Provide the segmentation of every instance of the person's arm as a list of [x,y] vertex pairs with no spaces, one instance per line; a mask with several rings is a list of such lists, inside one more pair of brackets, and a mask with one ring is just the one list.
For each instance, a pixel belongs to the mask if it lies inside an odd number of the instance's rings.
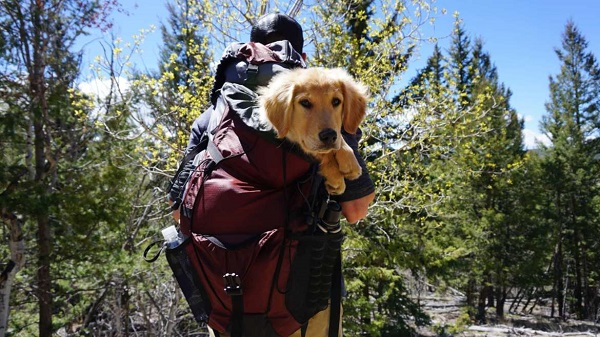
[[210,119],[211,114],[213,110],[213,106],[210,106],[207,110],[202,113],[198,118],[196,118],[192,126],[189,142],[185,152],[186,154],[198,145],[202,136],[207,129]]
[[[186,165],[179,174],[178,176],[174,177],[168,196],[168,202],[171,207],[174,220],[178,222],[180,217],[179,207],[184,189],[189,175],[193,169],[193,165],[191,162],[182,164]],[[195,120],[192,126],[190,137],[185,153],[186,155],[198,145],[203,135],[207,128],[210,117],[212,111],[212,107],[210,107]]]
[[359,128],[356,134],[350,134],[343,132],[344,139],[353,150],[358,161],[362,168],[362,173],[360,177],[354,180],[346,180],[346,191],[341,195],[335,197],[342,208],[342,213],[349,223],[355,223],[364,218],[368,213],[368,209],[375,197],[375,190],[373,181],[371,179],[364,160],[360,155],[358,151],[358,142],[362,134]]
[[340,202],[340,206],[342,207],[342,213],[348,222],[352,224],[356,223],[362,219],[365,218],[368,213],[369,206],[375,197],[375,192],[371,193],[358,199],[350,200],[351,201]]

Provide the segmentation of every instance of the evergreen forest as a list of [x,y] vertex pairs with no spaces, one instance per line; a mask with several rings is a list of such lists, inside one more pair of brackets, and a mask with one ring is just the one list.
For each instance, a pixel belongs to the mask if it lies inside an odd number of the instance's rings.
[[[354,225],[344,224],[343,269],[346,291],[343,322],[345,335],[374,337],[417,336],[420,327],[433,327],[441,336],[473,324],[502,319],[545,305],[547,316],[564,322],[571,319],[598,322],[600,311],[600,66],[577,22],[566,19],[562,35],[554,37],[557,72],[548,71],[549,93],[540,130],[551,140],[530,150],[524,147],[523,121],[511,104],[511,89],[502,80],[482,39],[469,33],[469,25],[456,15],[453,30],[448,32],[449,48],[443,48],[419,34],[422,27],[434,24],[436,16],[449,15],[432,0],[323,0],[314,2],[165,0],[165,20],[155,26],[162,39],[156,67],[149,71],[134,62],[147,31],[143,29],[132,40],[110,34],[117,24],[111,14],[124,11],[120,0],[1,0],[0,13],[0,336],[204,336],[207,329],[195,322],[163,256],[153,263],[143,261],[143,250],[160,237],[160,230],[174,223],[166,198],[167,188],[186,147],[192,122],[208,107],[215,66],[225,46],[242,38],[261,14],[276,11],[292,13],[304,27],[308,67],[343,67],[370,89],[369,113],[362,127],[361,151],[377,190],[367,218]],[[422,307],[423,294],[453,292],[463,295],[458,324],[451,326],[433,322]],[[113,38],[94,42],[103,52],[88,63],[82,39],[95,31],[108,34]],[[423,42],[435,45],[424,67],[407,80],[407,70]],[[82,73],[92,73],[104,86],[101,94],[82,90]]]

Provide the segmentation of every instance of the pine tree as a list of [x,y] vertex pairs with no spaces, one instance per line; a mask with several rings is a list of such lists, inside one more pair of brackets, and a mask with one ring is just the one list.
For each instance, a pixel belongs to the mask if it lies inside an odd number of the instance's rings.
[[471,39],[467,34],[463,26],[457,18],[452,36],[452,42],[448,52],[449,74],[449,85],[455,88],[455,92],[460,96],[455,97],[460,107],[464,108],[469,105],[470,89],[472,82],[474,69],[469,67],[471,63]]
[[598,164],[594,156],[599,152],[597,142],[594,138],[598,137],[600,70],[593,53],[586,51],[588,44],[573,22],[569,21],[562,36],[562,48],[554,50],[562,64],[560,73],[550,77],[550,100],[546,105],[547,115],[543,117],[542,128],[552,141],[552,146],[544,147],[545,153],[543,165],[547,179],[545,183],[548,190],[548,224],[553,228],[552,241],[554,245],[553,266],[554,278],[553,289],[559,317],[566,317],[566,300],[571,298],[569,306],[579,318],[589,318],[597,308],[598,292],[594,291],[598,278],[592,267],[597,261],[597,244],[600,233],[598,222],[598,208],[593,206],[593,200],[598,199]]
[[[508,102],[512,93],[500,83],[490,55],[483,50],[483,42],[478,39],[473,42],[458,21],[447,57],[435,49],[426,66],[413,80],[406,92],[418,92],[412,106],[425,105],[426,114],[422,121],[437,126],[421,145],[422,156],[421,179],[413,179],[419,190],[428,192],[439,204],[430,210],[422,223],[417,225],[429,228],[422,231],[429,234],[423,238],[428,252],[423,260],[428,276],[435,280],[444,280],[466,292],[469,309],[472,316],[484,320],[487,305],[496,305],[498,315],[502,317],[509,276],[504,265],[518,262],[518,257],[510,254],[510,247],[517,245],[510,234],[516,231],[511,215],[516,201],[512,199],[518,186],[512,184],[512,177],[523,162],[522,123]],[[441,255],[446,257],[440,261]]]
[[[62,318],[54,315],[68,308],[65,284],[77,283],[66,276],[76,273],[73,260],[74,250],[87,251],[86,241],[81,235],[92,237],[91,226],[107,220],[100,216],[89,222],[79,211],[97,209],[99,194],[81,187],[102,186],[103,179],[97,179],[99,157],[90,157],[90,145],[98,135],[87,114],[90,110],[84,96],[74,88],[79,71],[80,54],[71,50],[76,39],[92,27],[106,27],[106,16],[115,5],[111,3],[92,1],[4,1],[0,6],[0,30],[4,46],[1,59],[2,77],[1,120],[0,127],[6,147],[3,145],[1,171],[3,195],[1,202],[3,219],[14,228],[16,223],[22,226],[22,239],[30,249],[25,254],[35,254],[34,263],[22,269],[20,281],[28,286],[34,283],[35,302],[25,294],[18,294],[18,309],[13,311],[13,326],[18,333],[50,337]],[[108,222],[121,220],[118,216],[110,214]],[[106,202],[101,209],[108,212],[110,202]],[[37,321],[37,335],[33,330]],[[33,318],[36,311],[39,318]]]

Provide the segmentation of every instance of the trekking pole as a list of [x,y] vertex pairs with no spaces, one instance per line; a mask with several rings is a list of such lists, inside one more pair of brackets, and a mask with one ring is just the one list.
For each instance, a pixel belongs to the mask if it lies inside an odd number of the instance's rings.
[[301,0],[296,0],[292,6],[288,13],[289,16],[294,17],[297,15],[301,8],[303,1]]

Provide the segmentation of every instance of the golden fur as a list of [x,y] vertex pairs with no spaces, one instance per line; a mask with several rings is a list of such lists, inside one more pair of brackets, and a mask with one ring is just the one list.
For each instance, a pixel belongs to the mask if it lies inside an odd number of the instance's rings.
[[279,138],[285,138],[299,145],[303,151],[315,157],[320,163],[320,174],[325,178],[327,190],[331,194],[342,194],[345,189],[344,178],[355,179],[361,175],[361,168],[351,148],[344,140],[341,134],[342,126],[347,133],[355,133],[366,114],[366,107],[368,96],[366,87],[355,80],[343,69],[310,68],[306,69],[299,68],[276,75],[267,86],[259,89],[259,103],[263,118],[271,123]]

